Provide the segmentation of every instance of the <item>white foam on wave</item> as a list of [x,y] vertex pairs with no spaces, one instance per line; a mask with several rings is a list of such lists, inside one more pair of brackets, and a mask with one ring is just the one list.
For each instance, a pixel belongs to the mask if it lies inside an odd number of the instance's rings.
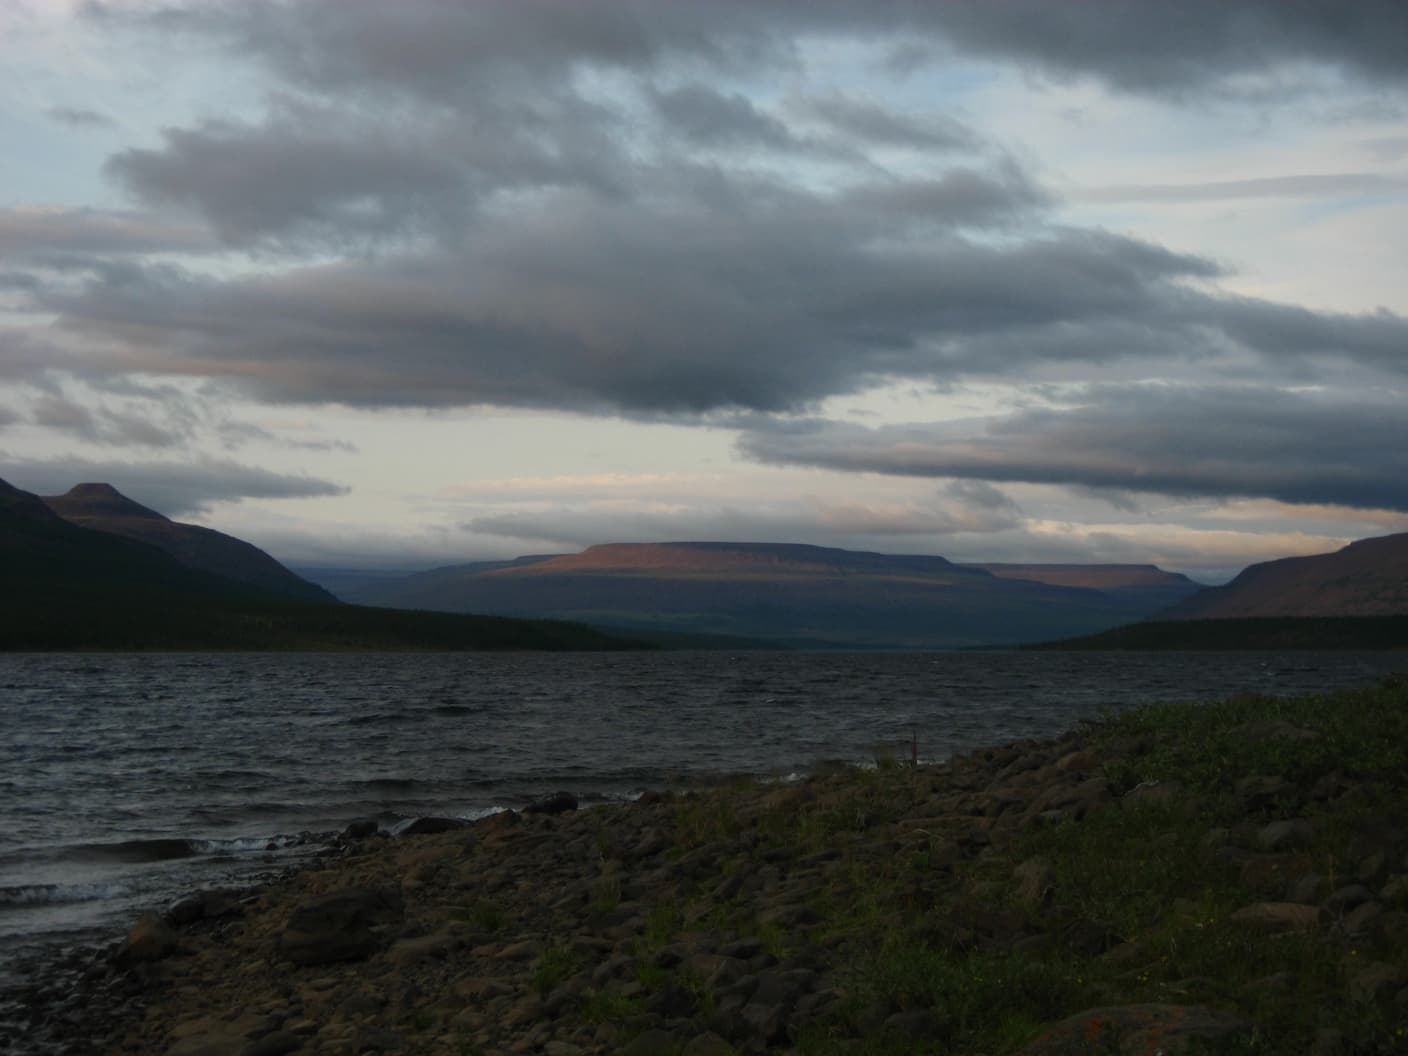
[[116,881],[101,882],[69,884],[29,884],[0,888],[0,908],[53,905],[117,899],[133,893],[131,885]]

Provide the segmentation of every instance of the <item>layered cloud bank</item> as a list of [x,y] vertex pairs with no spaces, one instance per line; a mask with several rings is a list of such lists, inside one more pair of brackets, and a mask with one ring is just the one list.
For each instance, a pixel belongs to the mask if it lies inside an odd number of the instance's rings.
[[[561,475],[593,476],[578,453],[589,420],[707,431],[733,470],[684,502],[626,494],[502,497],[493,481],[548,471],[519,444],[492,452],[495,470],[457,468],[402,484],[397,500],[440,517],[447,549],[531,545],[557,513],[615,539],[659,525],[758,525],[766,534],[850,545],[876,542],[901,509],[906,546],[1035,559],[1072,545],[1121,535],[1107,510],[1143,511],[1153,560],[1169,523],[1231,560],[1215,532],[1264,532],[1268,548],[1294,530],[1330,544],[1408,510],[1402,399],[1408,365],[1408,301],[1381,305],[1354,296],[1408,265],[1386,245],[1408,228],[1408,139],[1398,134],[1408,93],[1408,13],[1397,3],[1068,4],[648,3],[377,3],[241,2],[86,4],[7,15],[36,68],[68,48],[88,57],[86,72],[33,101],[35,120],[89,143],[89,181],[55,202],[37,182],[0,208],[0,448],[21,481],[59,463],[131,466],[122,488],[137,494],[194,457],[215,483],[162,493],[178,510],[278,495],[328,499],[396,493],[392,449],[459,464],[456,448],[429,451],[424,412],[481,435],[484,415],[528,414],[560,454]],[[1269,253],[1342,275],[1327,296],[1286,297],[1236,259],[1243,247],[1218,229],[1260,233]],[[353,458],[387,415],[402,423],[402,444]],[[1227,510],[1234,500],[1269,500],[1286,508],[1254,527]],[[180,95],[159,94],[142,72],[161,56]],[[648,478],[655,464],[613,466]]]

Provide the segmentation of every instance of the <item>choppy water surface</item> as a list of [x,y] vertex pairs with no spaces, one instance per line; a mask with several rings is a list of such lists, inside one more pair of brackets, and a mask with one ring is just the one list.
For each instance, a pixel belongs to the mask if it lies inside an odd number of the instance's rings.
[[966,653],[932,654],[630,653],[626,654],[244,655],[0,655],[0,976],[37,948],[92,936],[197,885],[247,881],[312,850],[297,834],[338,829],[352,818],[375,816],[384,827],[423,814],[474,816],[562,788],[596,802],[731,773],[785,776],[829,759],[863,763],[881,752],[906,753],[913,734],[925,760],[1010,739],[1054,733],[1103,711],[1145,701],[1212,699],[1245,690],[1287,695],[1361,683],[1408,665],[1402,654],[1124,654]]

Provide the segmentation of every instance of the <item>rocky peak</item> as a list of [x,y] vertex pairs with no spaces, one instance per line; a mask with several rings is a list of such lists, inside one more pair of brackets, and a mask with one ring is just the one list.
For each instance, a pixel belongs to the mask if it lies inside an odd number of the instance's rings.
[[165,516],[132,500],[107,483],[80,483],[61,496],[45,497],[44,502],[54,511],[64,518],[72,520],[87,518],[138,518],[147,520],[168,521]]

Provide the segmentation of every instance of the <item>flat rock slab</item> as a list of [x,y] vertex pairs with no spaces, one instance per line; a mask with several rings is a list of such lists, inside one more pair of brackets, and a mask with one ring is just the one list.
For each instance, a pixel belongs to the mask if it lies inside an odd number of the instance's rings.
[[400,895],[394,891],[365,888],[350,888],[324,895],[301,904],[294,912],[279,939],[279,952],[293,962],[302,965],[317,965],[362,958],[383,945],[385,928],[401,923],[404,911]]
[[1135,1005],[1092,1008],[1060,1022],[1022,1049],[1020,1056],[1081,1056],[1088,1053],[1117,1052],[1124,1056],[1172,1056],[1189,1051],[1195,1041],[1217,1040],[1248,1030],[1251,1024],[1242,1018],[1202,1006],[1190,1006],[1151,1003]]
[[1248,925],[1264,932],[1277,933],[1315,930],[1319,925],[1322,914],[1318,907],[1286,902],[1264,902],[1243,907],[1233,912],[1228,918],[1232,922]]

